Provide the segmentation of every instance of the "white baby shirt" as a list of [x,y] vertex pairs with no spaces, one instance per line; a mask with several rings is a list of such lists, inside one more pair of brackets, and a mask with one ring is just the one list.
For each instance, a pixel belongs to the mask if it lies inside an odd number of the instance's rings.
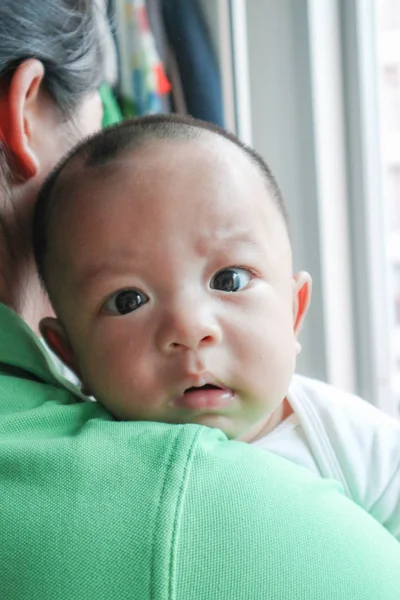
[[271,432],[254,444],[305,467],[321,477],[338,480],[342,484],[347,495],[375,518],[400,541],[400,422],[386,415],[371,405],[357,397],[320,382],[295,375],[287,397],[294,413]]

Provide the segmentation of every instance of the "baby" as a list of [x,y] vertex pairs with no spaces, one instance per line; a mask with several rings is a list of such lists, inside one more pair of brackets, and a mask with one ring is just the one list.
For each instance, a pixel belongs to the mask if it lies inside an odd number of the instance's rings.
[[400,540],[400,424],[359,399],[327,385],[294,375],[296,356],[301,350],[297,337],[310,301],[311,277],[303,271],[293,276],[291,247],[286,211],[278,186],[263,159],[231,134],[190,118],[175,116],[152,116],[131,121],[106,130],[78,146],[51,175],[41,190],[34,218],[34,250],[40,274],[58,318],[45,318],[40,329],[50,348],[80,377],[86,394],[95,396],[118,419],[200,424],[222,429],[229,438],[253,443],[312,470],[320,476],[339,480],[347,493]]

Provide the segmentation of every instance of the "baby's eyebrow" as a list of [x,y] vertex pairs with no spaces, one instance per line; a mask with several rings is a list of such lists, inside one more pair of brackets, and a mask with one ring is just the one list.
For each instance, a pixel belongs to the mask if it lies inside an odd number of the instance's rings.
[[114,275],[124,275],[129,272],[132,273],[132,266],[134,263],[131,256],[129,261],[122,259],[115,260],[105,259],[83,266],[79,271],[79,275],[76,277],[75,286],[78,290],[84,290],[98,280],[100,280],[110,273]]
[[193,240],[193,247],[195,254],[199,257],[206,257],[211,255],[209,253],[226,255],[236,249],[238,250],[245,247],[255,249],[259,247],[260,243],[256,240],[254,235],[249,232],[242,229],[228,229],[223,229],[215,230],[210,233],[202,234]]
[[[86,289],[93,285],[98,281],[111,274],[115,276],[128,274],[133,275],[136,267],[140,261],[140,257],[130,252],[125,255],[118,251],[117,256],[101,257],[80,267],[75,279],[74,286],[77,290],[84,293]],[[250,231],[240,228],[231,228],[213,232],[213,237],[201,237],[198,242],[197,247],[198,254],[202,256],[209,255],[211,246],[213,252],[220,252],[231,251],[233,246],[237,244],[250,247],[254,250],[260,249],[260,243]]]
[[255,238],[254,234],[247,230],[243,229],[236,229],[228,228],[230,229],[218,230],[213,232],[212,237],[203,240],[209,242],[209,241],[218,243],[225,242],[235,243],[239,242],[248,244],[257,245],[257,241]]

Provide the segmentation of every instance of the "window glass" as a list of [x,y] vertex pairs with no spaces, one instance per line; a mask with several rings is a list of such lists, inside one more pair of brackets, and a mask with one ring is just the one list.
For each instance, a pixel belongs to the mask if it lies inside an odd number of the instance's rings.
[[380,145],[382,151],[383,185],[384,199],[387,218],[386,247],[389,262],[391,278],[391,300],[390,313],[392,317],[392,326],[390,332],[391,363],[391,380],[392,388],[396,397],[400,417],[400,0],[375,0],[377,31],[378,69],[379,79]]

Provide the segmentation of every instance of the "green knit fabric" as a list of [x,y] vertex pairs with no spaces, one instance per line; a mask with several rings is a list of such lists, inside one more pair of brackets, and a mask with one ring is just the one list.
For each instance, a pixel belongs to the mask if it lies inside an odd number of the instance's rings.
[[0,598],[6,600],[312,600],[398,600],[400,596],[400,545],[385,530],[340,493],[336,484],[318,480],[306,471],[249,445],[227,441],[221,432],[193,425],[173,426],[161,424],[116,422],[96,403],[83,402],[52,373],[39,344],[17,317],[0,304]]

